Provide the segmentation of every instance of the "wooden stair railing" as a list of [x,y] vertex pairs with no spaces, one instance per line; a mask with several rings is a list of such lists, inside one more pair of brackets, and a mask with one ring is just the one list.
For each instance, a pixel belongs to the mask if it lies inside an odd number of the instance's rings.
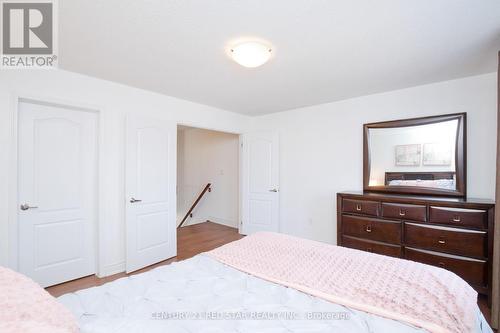
[[207,191],[210,192],[211,192],[211,183],[208,183],[197,198],[191,207],[186,214],[177,228],[180,228],[187,219],[187,218],[191,216],[192,218],[192,212]]

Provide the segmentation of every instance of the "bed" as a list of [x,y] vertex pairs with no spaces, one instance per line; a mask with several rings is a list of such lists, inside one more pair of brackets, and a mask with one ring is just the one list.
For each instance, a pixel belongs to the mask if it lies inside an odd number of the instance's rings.
[[415,187],[436,188],[448,190],[456,190],[456,172],[385,172],[385,186],[406,186]]
[[[477,295],[465,282],[451,272],[417,263],[272,233],[259,233],[187,260],[156,268],[148,272],[124,278],[96,287],[61,296],[57,300],[74,314],[83,333],[122,332],[126,333],[193,332],[379,332],[387,333],[444,332],[492,332],[475,303]],[[414,297],[413,304],[428,306],[422,302],[423,295],[409,290],[390,290],[391,286],[383,286],[384,276],[372,279],[366,276],[366,266],[388,272],[401,264],[410,270],[403,271],[416,281],[414,288],[430,286],[427,291],[436,292],[437,306],[448,307],[452,320],[449,327],[423,324],[417,320],[398,320],[399,315],[387,310],[399,307],[404,315],[404,297],[397,299],[399,294],[410,293],[409,298]],[[358,280],[373,284],[373,290],[366,288],[361,298],[366,304],[343,298],[349,291],[359,294]],[[386,295],[391,303],[370,309],[369,305]],[[419,316],[423,318],[427,315],[438,322],[443,313],[423,311]],[[345,281],[355,269],[360,275],[351,279],[355,284]],[[447,293],[461,295],[447,300],[438,295]],[[469,321],[467,328],[456,323],[467,317]],[[453,308],[451,300],[460,305]],[[412,309],[405,314],[417,313]],[[434,285],[444,290],[432,289]]]

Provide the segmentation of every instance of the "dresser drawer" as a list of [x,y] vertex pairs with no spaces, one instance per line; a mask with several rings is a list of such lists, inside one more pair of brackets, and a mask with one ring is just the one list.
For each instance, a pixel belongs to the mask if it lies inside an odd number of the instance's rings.
[[401,204],[389,203],[382,203],[382,215],[383,217],[399,219],[418,221],[423,221],[424,223],[427,219],[427,213],[426,206],[418,205]]
[[343,215],[342,220],[342,228],[343,234],[350,236],[396,244],[401,244],[401,222],[387,221],[372,218]]
[[487,211],[483,210],[464,209],[456,208],[442,207],[438,207],[430,206],[430,215],[429,222],[433,223],[437,223],[448,224],[458,226],[463,226],[481,228],[487,228]]
[[439,251],[454,254],[481,258],[487,257],[486,246],[486,233],[484,232],[459,229],[444,227],[418,225],[410,223],[405,223],[405,245],[425,249]]
[[374,216],[379,216],[379,206],[380,206],[379,202],[371,201],[359,200],[347,199],[343,199],[342,208],[343,212],[352,213],[362,214]]
[[487,283],[487,268],[486,261],[470,259],[456,256],[448,256],[434,252],[417,250],[406,247],[405,250],[405,258],[411,260],[439,267],[449,270],[455,273],[471,284],[479,286],[485,286]]
[[379,242],[370,241],[354,238],[346,236],[343,236],[342,241],[342,246],[374,253],[401,258],[401,246],[395,245],[384,244]]

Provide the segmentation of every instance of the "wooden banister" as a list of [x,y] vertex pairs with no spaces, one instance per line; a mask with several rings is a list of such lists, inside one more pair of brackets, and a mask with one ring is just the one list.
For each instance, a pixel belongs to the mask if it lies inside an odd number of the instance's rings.
[[207,191],[210,192],[211,192],[211,183],[208,183],[200,194],[195,201],[184,217],[181,222],[177,228],[180,228],[187,219],[190,215],[191,217],[192,212]]

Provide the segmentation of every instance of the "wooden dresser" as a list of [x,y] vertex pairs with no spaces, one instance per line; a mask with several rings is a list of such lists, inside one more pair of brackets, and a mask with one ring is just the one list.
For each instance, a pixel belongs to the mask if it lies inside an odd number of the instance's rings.
[[346,192],[337,194],[337,239],[338,245],[390,256],[398,257],[444,268],[454,272],[465,280],[481,294],[491,296],[491,287],[493,244],[494,202],[492,201],[417,196]]

